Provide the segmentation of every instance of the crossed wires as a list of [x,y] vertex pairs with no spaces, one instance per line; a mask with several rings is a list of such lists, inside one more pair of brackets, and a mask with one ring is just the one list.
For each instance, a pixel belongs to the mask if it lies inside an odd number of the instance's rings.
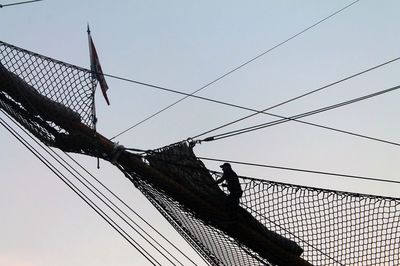
[[[202,136],[252,117],[259,114],[265,114],[283,119],[232,131],[205,138],[197,141],[210,141],[230,137],[286,122],[289,121],[294,121],[312,126],[367,139],[380,142],[399,146],[398,143],[345,130],[303,121],[297,119],[307,116],[331,109],[337,108],[341,106],[324,107],[319,110],[315,110],[310,112],[289,117],[282,116],[275,114],[267,113],[267,111],[321,91],[338,84],[382,67],[399,60],[399,57],[393,59],[351,75],[329,84],[290,99],[262,110],[258,110],[240,105],[212,99],[195,95],[198,92],[213,84],[263,56],[284,44],[309,30],[336,15],[360,1],[358,0],[353,2],[305,29],[296,34],[235,68],[191,93],[187,93],[164,87],[143,82],[110,74],[104,74],[104,76],[139,85],[150,87],[155,89],[177,94],[183,95],[184,97],[157,112],[109,139],[112,140],[145,122],[182,101],[190,97],[228,106],[253,112],[252,114],[242,117],[231,122],[227,123],[194,136],[190,139],[196,139]],[[341,103],[342,107],[348,103]]]
[[[171,107],[177,103],[189,97],[194,97],[193,93],[194,94],[203,89],[218,81],[224,77],[234,72],[240,68],[243,67],[253,61],[267,53],[267,52],[264,53],[240,66],[231,71],[210,83],[204,86],[191,94],[188,94],[183,98],[181,100],[170,106]],[[256,114],[264,113],[264,115],[266,111],[276,107],[280,105],[275,105],[277,106],[271,107],[262,111],[252,110],[249,109],[251,108],[244,108],[246,109],[255,113],[250,116],[258,115]],[[254,130],[262,128],[266,125],[264,124],[250,128],[246,128],[242,133],[241,131],[240,134],[248,132]],[[298,121],[296,116],[292,117],[280,117],[286,121]],[[223,136],[219,135],[213,139],[218,139],[226,137],[233,136],[228,134]],[[274,49],[284,43],[306,31],[306,30],[302,32],[287,40],[274,48],[272,49]],[[232,122],[228,124],[232,124],[245,119],[248,117],[242,118],[233,122]],[[359,0],[354,2],[348,6],[346,8],[355,3],[359,1]],[[218,128],[218,129],[227,126],[227,124]],[[239,133],[239,132],[228,132],[234,134]],[[114,137],[114,138],[126,132],[125,130],[124,132]],[[325,18],[325,19],[319,22],[318,24],[325,20],[328,18]],[[204,99],[206,99],[202,97],[198,97],[196,98]],[[217,129],[214,129],[211,131],[206,132],[209,133]],[[398,87],[393,87],[395,88],[390,88],[393,89],[398,89]],[[204,134],[197,135],[200,136],[206,134],[207,133],[202,133]],[[29,2],[34,2],[32,1],[26,1]],[[312,26],[313,27],[317,25],[317,24]],[[311,27],[307,29],[307,30],[311,28]],[[133,128],[133,127],[129,129],[129,130]],[[165,108],[163,111],[166,110]],[[4,126],[3,122],[2,125]],[[394,143],[397,145],[399,144]],[[396,60],[399,58],[395,59]],[[112,75],[107,75],[110,76]],[[146,84],[141,84],[144,85]],[[154,87],[156,86],[151,86]],[[184,93],[179,93],[182,94]],[[305,116],[300,116],[303,117]]]
[[[112,140],[151,119],[181,102],[189,97],[193,97],[195,94],[208,87],[216,83],[226,77],[232,74],[240,69],[257,60],[267,54],[283,45],[301,35],[317,26],[326,21],[345,10],[349,8],[361,0],[356,0],[320,20],[297,33],[256,56],[236,67],[208,83],[196,90],[191,93],[181,93],[184,97],[163,108],[155,113],[149,116],[119,133],[111,138],[110,140]],[[112,75],[108,75],[104,74],[106,76],[123,80],[128,81],[132,80],[117,77]],[[134,82],[139,84],[141,82]],[[144,82],[142,85],[146,85]]]
[[[385,94],[400,89],[400,85],[396,86],[359,97],[333,105],[310,111],[300,114],[288,117],[283,116],[270,113],[262,112],[255,113],[257,114],[261,113],[280,118],[281,119],[265,123],[232,131],[216,135],[204,139],[201,141],[211,141],[231,137],[242,134],[251,132],[257,130],[263,129],[267,127],[278,125],[289,121],[293,121],[312,126],[330,130],[351,135],[372,140],[394,145],[400,146],[400,144],[398,143],[385,140],[368,136],[334,128],[300,120],[299,119],[320,113],[338,108],[365,100]],[[193,139],[203,135],[204,133],[193,137]]]
[[338,84],[349,80],[385,66],[400,60],[400,56],[395,58],[374,66],[363,70],[321,87],[310,91],[306,93],[262,110],[258,110],[251,108],[223,101],[212,99],[183,92],[164,87],[159,86],[130,79],[107,74],[103,74],[106,76],[127,82],[150,87],[159,90],[182,95],[214,103],[252,112],[252,114],[246,116],[194,136],[189,139],[194,139],[217,130],[254,116],[260,114],[264,114],[280,118],[281,120],[274,121],[267,123],[233,131],[199,140],[200,141],[209,141],[223,138],[245,133],[273,125],[289,121],[295,121],[304,124],[358,137],[393,145],[400,146],[398,143],[374,137],[348,131],[314,123],[298,120],[300,118],[333,109],[383,94],[399,89],[398,86],[390,88],[367,95],[362,96],[345,102],[304,113],[288,117],[283,116],[266,112],[267,111],[282,105],[289,103],[317,92],[321,91]]
[[[98,188],[79,171],[53,150],[45,146],[38,141],[13,119],[8,114],[1,110],[3,114],[17,126],[47,154],[57,165],[48,159],[22,136],[8,124],[5,120],[0,117],[0,124],[8,131],[46,166],[86,203],[133,247],[149,261],[153,265],[163,265],[152,255],[125,230],[123,229],[121,224],[113,219],[104,209],[94,202],[93,196],[100,201],[111,211],[147,243],[171,265],[188,265],[182,263],[179,259],[170,252],[158,241],[137,223]],[[160,237],[164,239],[175,251],[185,258],[188,263],[192,265],[197,265],[193,260],[186,255],[177,247],[129,206],[106,186],[70,156],[65,153],[71,161],[75,163],[88,174],[104,189],[112,195],[116,199],[127,208]],[[85,192],[73,183],[67,175],[69,175],[73,177],[93,195],[89,197]],[[59,168],[61,167],[69,173],[67,174],[63,173]]]

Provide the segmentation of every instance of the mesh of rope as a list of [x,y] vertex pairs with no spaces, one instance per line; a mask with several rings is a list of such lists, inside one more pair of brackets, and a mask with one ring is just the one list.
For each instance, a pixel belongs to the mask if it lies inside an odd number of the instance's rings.
[[185,240],[211,265],[273,265],[253,251],[240,243],[220,230],[208,224],[180,203],[145,181],[145,179],[129,171],[125,173],[134,180],[137,187],[146,197],[168,221]]
[[250,213],[269,228],[298,242],[304,249],[304,258],[315,265],[396,265],[400,259],[400,231],[398,230],[400,221],[400,200],[398,199],[334,191],[284,184],[262,180],[247,178],[242,178],[242,184],[244,191],[241,203]]
[[[400,199],[328,190],[281,183],[246,177],[240,177],[241,185],[244,192],[239,204],[267,228],[299,244],[305,250],[301,257],[313,265],[394,265],[400,261],[400,231],[398,230],[400,221]],[[181,204],[149,184],[142,178],[136,177],[139,182],[138,187],[142,192],[185,238],[213,265],[273,265],[258,254],[195,215]],[[173,164],[173,171],[179,169],[193,182],[192,176],[188,173],[193,172],[193,165],[172,160],[163,162],[167,164]],[[210,171],[211,175],[217,180],[222,173]],[[157,152],[170,154],[174,148],[169,148]],[[220,188],[228,193],[225,187]]]
[[96,82],[92,77],[90,71],[61,62],[14,46],[0,41],[0,106],[37,137],[48,145],[56,146],[55,141],[58,134],[68,134],[60,123],[55,123],[53,119],[46,119],[46,116],[41,115],[43,106],[39,103],[44,103],[52,108],[50,112],[57,116],[71,118],[66,120],[71,120],[75,119],[93,129],[94,129],[94,108],[93,104],[94,90]]
[[[400,259],[400,233],[398,229],[400,221],[400,199],[348,193],[279,183],[250,178],[240,178],[243,192],[239,208],[251,217],[249,224],[257,227],[258,232],[279,242],[290,252],[296,250],[298,244],[304,251],[301,257],[314,265],[396,265]],[[46,144],[55,146],[65,150],[96,154],[90,144],[82,148],[95,137],[91,135],[75,146],[74,145],[79,138],[71,138],[68,143],[63,136],[76,133],[73,128],[81,123],[94,130],[94,106],[93,98],[95,81],[88,70],[76,67],[0,42],[0,106],[33,134]],[[231,236],[191,209],[184,201],[156,186],[145,176],[140,176],[126,166],[120,165],[121,169],[129,176],[142,192],[189,243],[212,265],[273,265],[257,252],[245,245],[238,239]],[[224,187],[210,188],[207,184],[221,176],[221,173],[209,172],[201,161],[197,159],[191,148],[181,143],[155,151],[146,158],[151,166],[190,190],[197,197],[223,199],[227,192]],[[157,162],[157,157],[162,158],[162,162]]]

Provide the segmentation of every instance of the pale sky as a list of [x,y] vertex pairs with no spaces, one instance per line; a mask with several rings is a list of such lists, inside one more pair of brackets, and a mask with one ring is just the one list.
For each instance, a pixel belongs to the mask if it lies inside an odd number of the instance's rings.
[[[352,2],[347,1],[269,1],[78,1],[46,0],[41,2],[0,9],[0,40],[56,59],[87,68],[89,64],[86,27],[89,22],[104,72],[115,75],[190,93]],[[0,126],[0,212],[0,266],[62,266],[151,265],[4,129]],[[198,95],[256,109],[263,109],[400,56],[399,16],[400,2],[396,0],[362,0],[346,10],[205,89]],[[390,179],[400,181],[399,147],[290,122],[285,124],[222,140],[199,145],[194,149],[198,156]],[[194,99],[187,100],[115,139],[126,147],[152,149],[183,140],[241,117],[249,112]],[[98,90],[97,99],[98,131],[109,138],[182,97],[181,96],[113,79],[107,77],[111,105],[107,107]],[[400,93],[396,91],[339,109],[309,117],[303,120],[400,143],[400,125],[398,121]],[[400,62],[396,62],[270,112],[290,116],[399,85]],[[100,170],[96,169],[96,159],[74,156],[89,170],[200,265],[205,264],[135,187],[112,165],[102,161]],[[241,175],[316,187],[395,197],[400,197],[399,185],[233,165],[236,172]],[[264,114],[219,131],[222,132],[273,120]],[[218,170],[217,163],[205,162],[209,169]]]

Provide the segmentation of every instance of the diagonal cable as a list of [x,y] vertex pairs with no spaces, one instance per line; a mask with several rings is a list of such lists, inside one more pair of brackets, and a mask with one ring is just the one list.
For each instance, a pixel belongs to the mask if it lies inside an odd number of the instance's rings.
[[[382,67],[394,62],[400,60],[400,57],[398,57],[361,71],[316,89],[281,103],[260,111],[255,109],[242,106],[235,104],[190,94],[172,89],[151,84],[134,80],[113,75],[109,74],[103,74],[106,76],[127,82],[149,87],[159,90],[182,95],[210,102],[244,110],[252,112],[248,117],[253,116],[260,113],[274,116],[287,119],[287,117],[280,116],[269,113],[265,111],[295,100],[328,88],[353,78]],[[378,141],[389,144],[393,144],[397,145],[396,143],[352,132],[343,130],[308,122],[302,121],[301,123],[307,124],[334,131],[341,133],[347,134],[368,139]],[[197,135],[191,138],[197,138],[211,132],[224,127],[231,124],[241,121],[247,118],[247,116],[232,122],[207,131]]]
[[[229,159],[197,156],[195,157],[200,160],[234,164],[248,166],[252,167],[267,168],[279,170],[299,172],[306,173],[322,175],[334,176],[348,178],[353,179],[357,179],[371,181],[383,182],[396,184],[400,184],[400,181],[395,180],[391,179],[385,179],[377,177],[350,174],[317,170],[297,168],[285,166],[272,165],[253,162],[240,161],[236,160]],[[199,167],[193,166],[188,166],[181,162],[172,162],[169,160],[157,159],[161,162],[179,167],[191,168],[198,171]],[[127,148],[127,150],[131,150],[143,153],[141,156],[144,156],[144,154],[150,154],[156,152],[153,150],[145,150],[141,149]],[[208,169],[207,170],[212,173],[219,173],[219,172]],[[173,153],[163,153],[169,155],[176,155]],[[183,158],[189,158],[183,155],[182,155]],[[246,179],[251,179],[250,177]]]
[[[178,252],[182,255],[194,265],[198,265],[195,262],[184,253],[160,232],[138,213],[124,201],[117,195],[107,187],[107,186],[91,173],[82,165],[71,156],[68,153],[64,152],[65,155],[72,161],[77,165],[90,176],[102,187],[108,192],[122,204],[138,217],[138,218],[148,226],[169,244]],[[127,216],[126,213],[125,216]],[[133,222],[131,219],[130,220]]]
[[398,58],[395,58],[380,64],[351,75],[334,82],[331,83],[305,93],[282,102],[269,107],[262,110],[235,120],[212,129],[202,133],[196,136],[197,137],[210,133],[223,128],[234,124],[252,117],[266,112],[273,109],[289,103],[302,98],[321,91],[338,84],[369,72],[394,62],[400,60],[400,57],[396,57]]
[[[55,161],[61,165],[73,176],[102,202],[111,210],[131,228],[157,251],[173,265],[176,265],[161,251],[156,247],[141,233],[136,229],[126,220],[127,219],[136,226],[148,237],[153,241],[160,247],[170,256],[181,265],[183,265],[181,262],[160,244],[135,222],[122,210],[114,203],[103,193],[98,189],[87,179],[53,150],[45,147],[29,134],[27,132],[24,128],[17,123],[7,114],[1,110],[8,118],[24,132],[38,145],[50,155]],[[127,218],[123,218],[119,213],[114,210],[116,209]],[[76,175],[77,173],[87,184],[86,184]],[[100,194],[103,198],[99,197]],[[74,174],[72,170],[76,173]],[[110,190],[107,188],[108,192]]]
[[144,119],[130,127],[124,130],[118,134],[111,138],[111,140],[115,138],[120,136],[154,117],[170,108],[191,96],[210,86],[215,83],[228,76],[265,55],[288,42],[297,37],[317,26],[327,20],[340,13],[360,1],[361,0],[357,0],[353,2],[338,10],[326,17],[320,20],[315,23],[292,36],[260,54],[245,62],[222,75],[208,83],[191,93],[171,104],[163,108],[157,112]]
[[26,1],[13,3],[7,4],[0,4],[0,8],[12,6],[18,5],[31,3],[35,2],[44,1],[42,0],[32,0],[30,1]]
[[300,172],[312,174],[324,175],[340,177],[352,179],[356,179],[363,180],[378,182],[388,183],[400,185],[400,181],[395,180],[391,179],[385,179],[376,177],[356,175],[340,173],[335,172],[331,172],[316,170],[296,168],[283,166],[270,165],[258,163],[233,160],[216,158],[204,157],[197,157],[198,159],[208,161],[221,162],[254,167],[267,168],[280,170]]
[[145,250],[123,229],[110,217],[99,207],[86,195],[77,187],[48,160],[17,132],[14,130],[0,117],[0,124],[36,157],[48,168],[75,193],[115,230],[126,240],[154,266],[156,261],[159,266],[160,264]]
[[[262,129],[268,127],[273,126],[284,123],[289,121],[293,121],[305,124],[335,131],[352,135],[386,143],[395,145],[400,146],[400,144],[372,137],[367,136],[338,129],[300,120],[298,119],[338,108],[381,95],[400,89],[400,85],[366,95],[343,102],[329,106],[307,112],[289,117],[286,117],[270,113],[264,113],[272,116],[277,117],[281,119],[265,123],[228,132],[215,135],[211,137],[208,137],[200,141],[212,141],[230,137]],[[193,139],[198,137],[196,135]]]

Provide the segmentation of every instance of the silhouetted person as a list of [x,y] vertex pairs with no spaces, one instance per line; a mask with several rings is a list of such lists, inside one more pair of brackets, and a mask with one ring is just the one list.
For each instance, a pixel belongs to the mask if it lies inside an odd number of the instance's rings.
[[229,191],[229,195],[227,197],[230,207],[236,208],[239,204],[240,197],[242,196],[243,192],[241,188],[239,180],[237,175],[232,169],[230,164],[229,163],[225,163],[220,166],[222,168],[223,174],[221,178],[217,180],[216,181],[217,184],[221,183],[226,180],[226,185],[225,184],[222,186],[226,186],[228,190]]

